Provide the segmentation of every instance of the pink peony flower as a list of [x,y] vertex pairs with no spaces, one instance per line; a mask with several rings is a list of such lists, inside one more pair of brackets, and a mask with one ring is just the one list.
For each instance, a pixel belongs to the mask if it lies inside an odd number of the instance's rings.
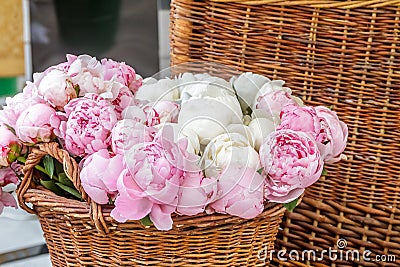
[[165,100],[161,100],[153,103],[149,103],[148,105],[144,107],[144,110],[148,112],[148,118],[152,118],[147,120],[150,121],[156,121],[160,123],[177,123],[178,121],[178,117],[180,109],[180,105],[177,103],[170,101]]
[[82,185],[85,191],[96,203],[103,204],[107,204],[109,200],[109,196],[114,197],[117,192],[117,182],[119,175],[124,171],[124,163],[123,156],[119,155],[112,156],[105,148],[96,152],[86,158],[83,163],[80,175]]
[[264,209],[264,185],[265,181],[263,177],[259,174],[254,169],[245,167],[238,167],[232,165],[222,173],[218,179],[218,195],[217,200],[209,205],[208,210],[209,213],[214,211],[219,213],[228,214],[247,219],[253,218],[262,213]]
[[112,101],[112,104],[115,108],[116,114],[117,112],[118,119],[122,119],[123,117],[122,113],[133,101],[133,93],[126,87],[122,87],[116,99]]
[[258,99],[258,103],[256,107],[265,111],[271,116],[276,115],[274,114],[279,114],[285,105],[290,104],[296,104],[295,101],[289,96],[291,95],[284,91],[277,91],[275,92],[271,92],[267,94],[262,96]]
[[[171,215],[176,209],[178,189],[178,178],[167,180],[163,180],[158,176],[154,179],[152,179],[151,167],[150,170],[143,171],[145,176],[141,179],[148,179],[148,188],[141,188],[141,186],[136,180],[136,176],[141,175],[140,172],[134,175],[131,174],[129,170],[125,170],[118,179],[117,186],[119,193],[115,201],[115,208],[112,210],[111,215],[115,220],[122,223],[128,220],[140,220],[148,215],[158,230],[168,230],[172,228],[172,220]],[[156,183],[159,178],[161,183]],[[161,196],[162,200],[159,199]]]
[[0,215],[5,207],[17,207],[17,205],[16,201],[13,196],[9,193],[8,192],[4,192],[2,188],[3,187],[9,184],[13,184],[18,185],[19,181],[19,179],[11,168],[1,168],[0,171]]
[[297,198],[303,193],[305,188],[310,186],[320,178],[323,168],[323,162],[315,139],[309,134],[302,132],[290,130],[279,130],[269,135],[269,136],[261,146],[260,151],[261,164],[264,169],[264,173],[268,175],[266,186],[266,198],[272,202],[287,203],[292,201]]
[[3,187],[9,184],[13,184],[17,185],[19,184],[19,180],[14,171],[10,168],[1,168],[0,171],[0,187]]
[[178,202],[179,187],[184,171],[184,166],[181,155],[187,148],[179,142],[174,144],[173,137],[173,133],[166,130],[163,135],[156,138],[151,142],[139,143],[126,152],[125,157],[129,171],[125,171],[119,178],[117,183],[119,194],[116,199],[115,203],[115,207],[110,215],[119,222],[124,222],[127,220],[138,220],[143,218],[148,215],[158,230],[168,230],[172,228],[172,220],[171,215],[176,209]]
[[316,111],[314,107],[300,107],[296,105],[287,105],[282,109],[281,116],[281,123],[278,127],[277,130],[286,129],[290,129],[296,131],[300,131],[305,132],[310,134],[314,137],[317,142],[322,143],[327,140],[327,136],[325,130],[321,126],[321,118],[319,118]]
[[151,104],[149,105],[144,106],[142,110],[144,111],[146,117],[145,124],[149,126],[155,126],[160,124],[161,123],[161,119],[158,113]]
[[113,108],[108,101],[97,95],[93,94],[88,94],[84,97],[75,99],[65,106],[65,119],[60,116],[58,117],[62,120],[59,126],[60,132],[59,134],[61,138],[65,140],[65,146],[68,151],[73,154],[82,157],[103,149],[107,149],[111,143],[111,131],[118,120],[114,108]]
[[6,192],[3,191],[1,187],[0,190],[0,215],[5,207],[15,207],[16,209],[17,205],[16,201],[14,198],[10,193]]
[[256,96],[255,108],[260,109],[266,112],[269,117],[278,116],[285,105],[292,104],[297,105],[303,101],[291,95],[291,90],[288,88],[283,86],[285,82],[280,80],[275,80],[265,83]]
[[78,56],[70,54],[67,54],[66,57],[67,61],[65,62],[63,62],[55,66],[56,69],[62,70],[67,73],[71,65],[78,57]]
[[114,153],[123,155],[125,151],[131,149],[134,145],[145,142],[151,142],[154,138],[156,131],[153,127],[148,127],[143,124],[131,119],[126,119],[124,120],[118,121],[112,130],[112,149]]
[[323,106],[319,106],[315,108],[317,116],[321,119],[321,126],[325,133],[327,137],[325,143],[319,143],[318,145],[325,163],[333,163],[338,161],[344,156],[340,154],[342,154],[346,146],[348,134],[348,127],[344,122],[340,121],[338,117],[335,112]]
[[106,99],[114,100],[119,95],[121,88],[125,86],[114,79],[109,80],[105,79],[104,74],[104,69],[101,63],[94,57],[86,55],[79,55],[76,59],[72,61],[70,65],[67,73],[71,78],[71,80],[74,86],[78,85],[80,90],[80,96],[83,96],[88,93],[93,93],[101,96]]
[[21,141],[30,144],[35,144],[41,142],[49,142],[55,138],[54,130],[51,125],[51,121],[56,114],[56,111],[52,108],[45,104],[37,104],[30,107],[23,112],[19,117],[16,123],[16,134]]
[[133,120],[142,124],[148,124],[146,123],[147,119],[147,115],[146,114],[141,107],[134,105],[129,105],[122,113],[122,118],[124,119],[128,119]]
[[[6,167],[16,160],[16,159],[20,154],[22,149],[22,145],[18,139],[5,125],[1,124],[0,125],[0,153],[1,151],[0,158],[0,166]],[[4,169],[0,169],[0,182],[1,180],[1,171]]]
[[101,62],[104,68],[104,76],[106,80],[111,80],[114,78],[120,83],[124,85],[130,89],[134,94],[138,89],[142,84],[142,77],[136,74],[134,69],[131,66],[127,65],[123,62],[117,62],[110,59],[102,59]]
[[46,101],[53,107],[59,110],[63,110],[64,106],[72,99],[77,97],[77,94],[71,81],[70,78],[64,70],[57,69],[57,65],[56,67],[52,67],[42,73],[37,73],[33,75],[34,81],[37,88],[38,95]]
[[217,183],[216,179],[212,178],[205,178],[200,170],[197,172],[185,172],[183,176],[183,181],[179,190],[178,197],[177,213],[190,216],[204,212],[206,206],[210,203],[214,201],[218,190]]
[[[24,164],[17,161],[13,161],[15,162],[11,163],[10,168],[13,172],[13,176],[14,174],[18,177],[23,177],[24,173],[23,172]],[[25,153],[25,150],[23,149],[22,153]]]
[[0,110],[0,122],[8,125],[15,129],[16,122],[21,114],[28,108],[36,104],[45,103],[44,99],[39,98],[37,94],[36,95],[37,90],[36,86],[32,82],[28,82],[22,92],[17,94],[13,97],[8,97],[6,100],[6,106],[3,106],[3,110]]

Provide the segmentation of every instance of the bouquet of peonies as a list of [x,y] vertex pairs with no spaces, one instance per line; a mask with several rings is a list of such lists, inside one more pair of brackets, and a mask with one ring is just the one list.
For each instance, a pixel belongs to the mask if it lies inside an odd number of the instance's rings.
[[[7,100],[7,104],[0,112],[0,142],[1,152],[0,187],[12,183],[17,184],[21,175],[20,168],[33,146],[41,142],[57,142],[79,162],[81,184],[90,198],[99,204],[114,204],[111,215],[115,220],[122,223],[128,220],[141,220],[144,224],[153,223],[157,229],[168,230],[172,228],[172,213],[190,216],[202,213],[222,213],[249,219],[254,218],[262,212],[266,202],[283,203],[289,209],[293,209],[305,189],[317,181],[322,174],[324,163],[333,163],[342,159],[347,139],[347,127],[330,108],[305,106],[280,80],[272,81],[265,77],[251,73],[244,73],[228,81],[205,74],[184,73],[176,77],[157,80],[153,78],[142,79],[131,67],[125,64],[106,59],[100,61],[87,55],[76,56],[68,55],[67,62],[49,68],[42,73],[34,75],[34,82],[28,82],[23,92]],[[61,164],[47,156],[36,168],[41,175],[35,176],[35,182],[60,195],[80,199],[79,193],[65,174]],[[5,190],[0,190],[0,212],[4,206],[16,206],[15,199]]]

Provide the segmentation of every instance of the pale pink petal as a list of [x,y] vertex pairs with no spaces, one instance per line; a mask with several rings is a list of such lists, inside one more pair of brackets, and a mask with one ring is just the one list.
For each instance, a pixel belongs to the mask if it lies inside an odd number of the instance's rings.
[[0,201],[4,206],[9,207],[17,207],[17,203],[15,199],[10,193],[6,192],[1,192]]
[[124,194],[122,194],[117,197],[115,202],[115,206],[117,210],[120,215],[121,216],[128,219],[129,220],[139,220],[143,218],[149,214],[152,209],[153,205],[151,201],[146,198],[138,198],[134,199]]
[[153,223],[158,230],[162,230],[166,231],[172,229],[173,221],[171,217],[171,213],[167,212],[166,212],[158,205],[154,205],[152,209],[150,214],[150,218]]
[[110,214],[112,218],[116,220],[116,221],[121,223],[125,223],[128,219],[123,216],[122,216],[117,207],[114,207],[114,208],[111,212]]
[[263,200],[261,197],[258,202],[253,199],[247,199],[240,201],[236,202],[226,209],[226,212],[229,214],[240,217],[246,219],[250,219],[254,218],[260,214],[261,214],[264,208],[263,204]]
[[107,204],[109,200],[108,194],[107,193],[104,189],[95,187],[86,183],[82,182],[82,184],[83,188],[92,200],[99,204]]
[[303,188],[299,188],[295,189],[290,191],[290,192],[283,196],[281,196],[277,194],[274,193],[276,192],[271,192],[271,194],[267,194],[266,198],[271,201],[273,202],[280,203],[288,203],[298,198],[304,193],[305,189]]

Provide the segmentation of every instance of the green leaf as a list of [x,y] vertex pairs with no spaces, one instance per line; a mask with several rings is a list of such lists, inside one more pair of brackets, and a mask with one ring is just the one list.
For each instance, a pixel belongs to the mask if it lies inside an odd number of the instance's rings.
[[74,186],[72,182],[67,176],[67,175],[63,172],[58,175],[59,179],[59,181],[60,183],[69,187],[74,188]]
[[153,224],[148,214],[147,216],[141,219],[140,220],[141,223],[145,226],[152,226]]
[[54,161],[52,157],[48,155],[46,155],[43,159],[43,163],[46,171],[50,178],[53,178],[54,172]]
[[263,171],[263,168],[260,168],[260,169],[256,171],[261,175]]
[[323,167],[322,176],[326,176],[328,173],[328,171],[324,168]]
[[67,192],[77,198],[81,200],[82,200],[82,197],[79,192],[75,189],[60,183],[56,183],[56,185],[60,187],[63,190]]
[[283,206],[290,212],[292,212],[297,205],[298,201],[298,198],[288,203],[284,203]]
[[75,87],[74,88],[77,96],[78,98],[80,93],[80,89],[79,85],[75,85]]
[[26,158],[22,156],[18,157],[17,156],[17,161],[18,161],[25,164],[26,160]]
[[62,191],[56,184],[54,180],[40,180],[40,184],[51,191],[57,194],[58,195],[62,195],[63,192]]
[[18,144],[14,144],[10,145],[10,151],[8,152],[7,159],[9,163],[11,163],[15,161],[19,156],[21,152],[21,146]]
[[64,172],[64,168],[62,162],[61,164],[58,160],[54,160],[55,172],[56,175],[60,174]]

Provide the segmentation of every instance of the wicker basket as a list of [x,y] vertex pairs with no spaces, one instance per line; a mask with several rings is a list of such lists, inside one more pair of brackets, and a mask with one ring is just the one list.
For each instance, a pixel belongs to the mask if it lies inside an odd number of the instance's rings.
[[[373,254],[398,255],[396,263],[368,262],[332,262],[325,258],[325,264],[329,266],[400,266],[400,53],[400,0],[356,0],[352,1],[320,0],[281,1],[276,0],[172,0],[171,46],[172,66],[189,61],[201,61],[226,64],[241,71],[251,71],[276,79],[283,79],[307,104],[331,106],[349,126],[349,142],[345,153],[349,160],[327,167],[329,174],[308,190],[302,204],[292,213],[287,213],[278,243],[279,248],[302,250],[307,249],[322,250],[330,247],[337,248],[336,243],[339,238],[347,239],[347,249],[355,249],[360,251],[371,250]],[[290,262],[281,262],[280,265],[291,266]],[[295,266],[305,266],[293,261]]]
[[[272,249],[285,208],[280,205],[268,205],[263,213],[254,219],[246,220],[227,215],[174,216],[174,229],[167,231],[159,231],[152,227],[145,227],[136,221],[119,224],[110,217],[111,206],[101,208],[84,193],[79,181],[79,169],[77,163],[70,157],[66,151],[59,149],[57,143],[47,143],[41,145],[29,155],[24,170],[25,176],[18,190],[18,196],[21,207],[28,211],[38,215],[49,250],[53,266],[63,267],[68,266],[239,266],[262,266],[266,263],[260,260],[259,253],[266,249]],[[58,196],[42,187],[36,187],[32,179],[35,167],[47,153],[63,164],[67,174],[88,202],[82,202]],[[33,209],[29,208],[25,203],[33,203]]]

